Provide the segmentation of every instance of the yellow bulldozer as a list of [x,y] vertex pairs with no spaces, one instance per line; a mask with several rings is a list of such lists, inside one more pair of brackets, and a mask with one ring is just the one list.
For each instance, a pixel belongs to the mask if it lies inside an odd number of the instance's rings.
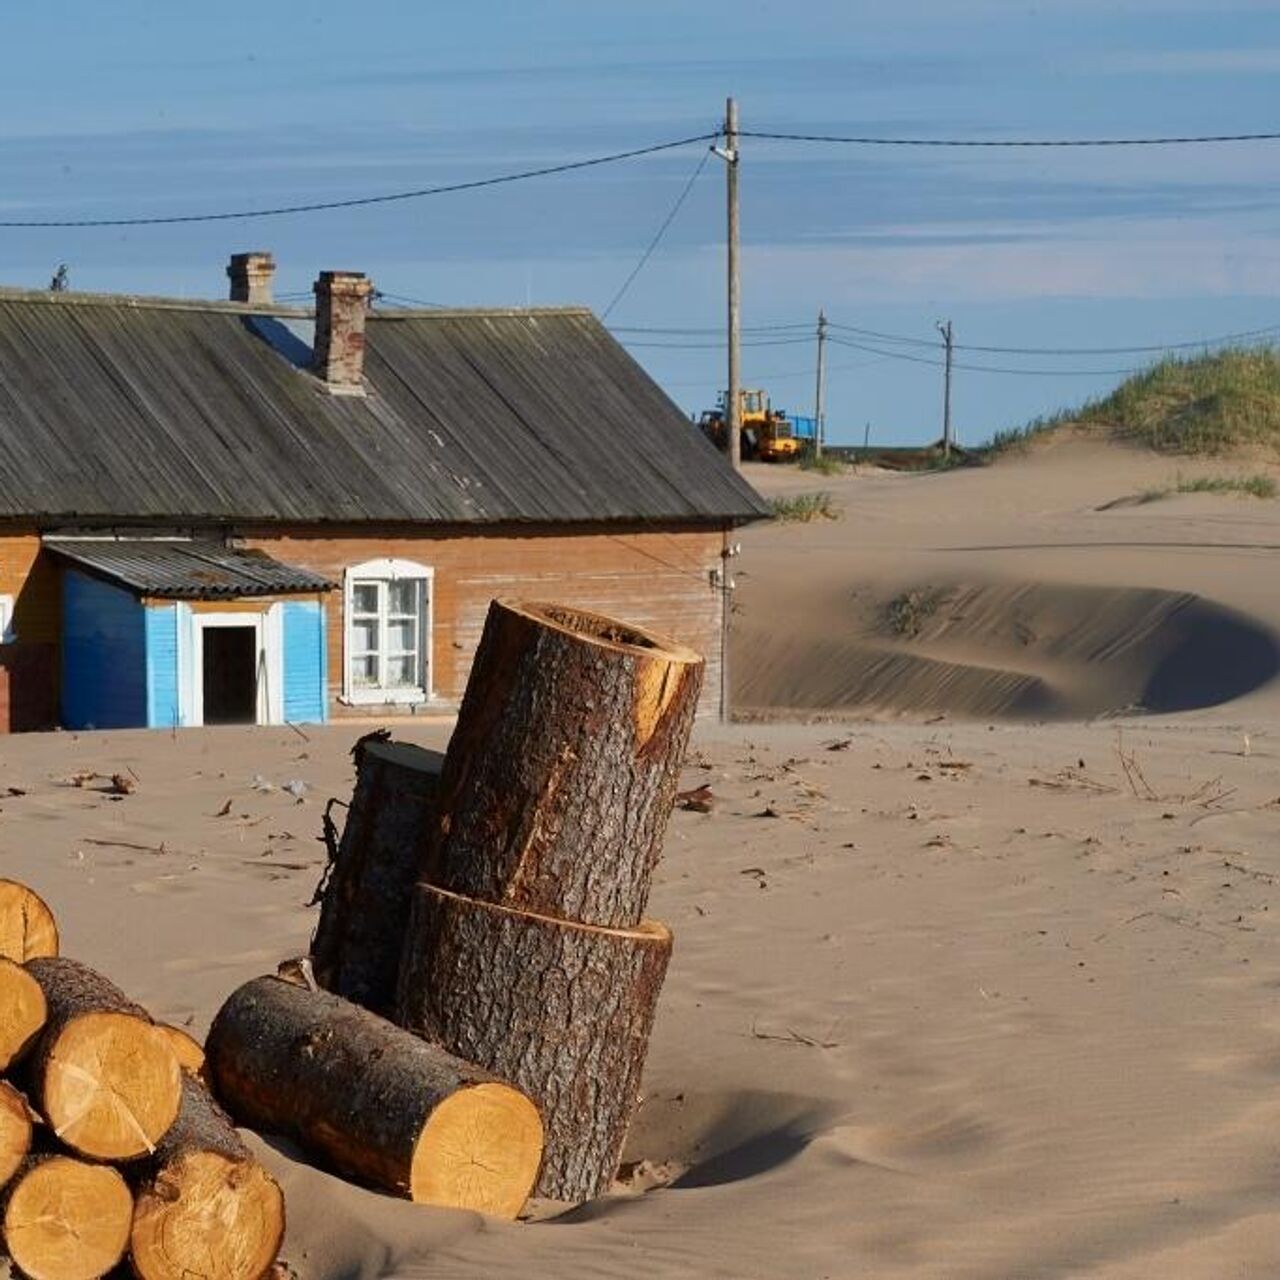
[[[770,462],[793,460],[801,450],[801,445],[785,412],[773,409],[766,391],[756,389],[744,389],[739,392],[741,435],[741,455],[743,459]],[[717,408],[702,412],[698,425],[713,443],[724,452],[728,452],[727,392],[719,395]]]

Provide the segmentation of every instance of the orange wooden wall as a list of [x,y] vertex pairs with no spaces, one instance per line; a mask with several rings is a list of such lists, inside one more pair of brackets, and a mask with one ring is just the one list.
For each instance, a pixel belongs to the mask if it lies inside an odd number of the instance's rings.
[[[460,700],[491,598],[500,596],[559,601],[607,613],[671,635],[704,654],[707,660],[703,713],[717,709],[719,696],[721,594],[710,576],[720,566],[724,535],[719,529],[693,528],[660,532],[647,528],[619,528],[613,531],[464,530],[385,532],[373,537],[355,528],[318,531],[304,527],[281,530],[259,528],[238,530],[248,544],[289,563],[316,571],[341,584],[345,568],[373,558],[392,557],[415,561],[434,569],[433,679],[435,696],[450,703]],[[332,701],[341,693],[343,665],[342,591],[330,593],[328,669]]]

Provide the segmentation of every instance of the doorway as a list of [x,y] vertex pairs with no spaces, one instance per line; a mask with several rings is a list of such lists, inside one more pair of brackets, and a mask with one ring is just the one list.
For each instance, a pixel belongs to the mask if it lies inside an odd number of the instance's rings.
[[259,646],[257,626],[249,625],[210,627],[204,630],[202,665],[203,720],[206,725],[252,724],[258,721],[258,684],[257,677]]

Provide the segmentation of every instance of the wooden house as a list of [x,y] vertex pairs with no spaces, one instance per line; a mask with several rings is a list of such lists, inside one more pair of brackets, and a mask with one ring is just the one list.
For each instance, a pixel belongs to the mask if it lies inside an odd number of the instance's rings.
[[315,310],[273,304],[269,254],[239,254],[230,261],[231,301],[207,302],[89,294],[0,292],[0,729],[313,722],[344,714],[384,716],[450,710],[460,697],[491,597],[565,600],[668,632],[708,656],[705,708],[719,704],[725,563],[735,525],[767,515],[766,507],[587,310],[383,311],[370,305],[371,284],[359,273],[323,272],[315,287]]

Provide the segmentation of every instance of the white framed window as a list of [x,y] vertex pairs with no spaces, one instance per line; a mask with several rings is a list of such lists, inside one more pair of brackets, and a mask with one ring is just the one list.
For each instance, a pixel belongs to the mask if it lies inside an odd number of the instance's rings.
[[14,597],[10,594],[1,594],[0,599],[0,644],[7,644],[15,642],[17,638],[13,625]]
[[344,654],[343,697],[351,703],[418,703],[431,696],[432,568],[406,560],[383,558],[348,567],[344,576]]

